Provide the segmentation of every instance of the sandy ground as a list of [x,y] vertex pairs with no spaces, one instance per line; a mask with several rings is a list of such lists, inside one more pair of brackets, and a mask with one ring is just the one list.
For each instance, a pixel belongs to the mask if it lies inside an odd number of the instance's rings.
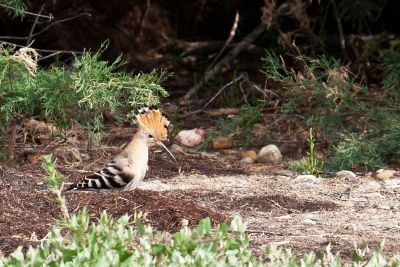
[[252,247],[260,251],[265,244],[281,245],[292,248],[296,253],[317,249],[323,250],[330,242],[335,252],[340,251],[343,256],[350,256],[354,247],[375,246],[376,242],[385,241],[385,251],[390,255],[394,254],[400,243],[400,179],[396,179],[379,182],[367,177],[363,176],[352,179],[340,178],[308,180],[302,180],[296,179],[295,175],[289,176],[277,175],[265,168],[264,174],[209,177],[205,175],[181,175],[172,179],[151,180],[142,183],[141,188],[146,190],[167,191],[180,198],[189,199],[206,206],[231,215],[238,214],[247,222]]
[[[182,219],[189,219],[190,225],[195,225],[202,217],[210,216],[217,222],[228,221],[231,216],[239,214],[247,224],[252,248],[257,256],[262,252],[265,245],[273,244],[290,248],[298,255],[304,252],[318,249],[323,251],[330,242],[333,252],[339,252],[345,258],[350,259],[354,246],[363,247],[367,244],[373,248],[377,242],[385,241],[385,255],[391,256],[397,253],[400,243],[400,178],[378,182],[369,176],[361,175],[355,178],[333,178],[299,179],[297,175],[288,171],[285,163],[278,165],[254,164],[245,166],[238,164],[231,153],[204,153],[189,155],[179,159],[183,172],[179,174],[174,164],[159,153],[152,153],[149,173],[137,191],[114,193],[75,193],[66,196],[70,212],[75,212],[85,206],[95,214],[100,214],[102,210],[106,210],[116,216],[141,210],[150,213],[150,222],[158,229],[172,232],[178,228]],[[44,175],[40,162],[12,167],[0,166],[0,215],[0,249],[9,253],[19,245],[36,245],[52,226],[60,212],[54,204],[48,202],[48,188],[43,179]],[[58,165],[57,169],[68,177],[68,182],[76,181],[104,164],[107,160],[108,156],[88,165],[84,162],[73,165]]]

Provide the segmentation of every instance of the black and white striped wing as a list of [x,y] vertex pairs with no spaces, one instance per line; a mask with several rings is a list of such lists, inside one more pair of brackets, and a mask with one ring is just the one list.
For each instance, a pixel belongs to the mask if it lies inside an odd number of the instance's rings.
[[116,162],[111,162],[106,165],[102,170],[91,175],[86,177],[80,182],[73,184],[66,189],[66,191],[77,190],[88,190],[92,191],[101,190],[110,190],[121,189],[125,187],[133,178],[123,172],[121,168],[117,166]]

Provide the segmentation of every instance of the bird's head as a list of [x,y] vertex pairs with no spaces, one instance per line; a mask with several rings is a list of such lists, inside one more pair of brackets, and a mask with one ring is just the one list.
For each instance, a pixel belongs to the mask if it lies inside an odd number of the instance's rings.
[[139,127],[139,132],[141,133],[141,137],[147,140],[148,144],[151,145],[155,144],[159,142],[167,140],[168,136],[168,127],[170,123],[166,117],[162,115],[159,109],[152,107],[147,107],[136,110],[136,117]]
[[170,121],[163,115],[161,113],[159,109],[154,107],[144,107],[136,111],[136,117],[139,127],[138,131],[140,138],[144,138],[149,146],[156,144],[164,148],[172,158],[176,161],[175,157],[170,151],[162,142],[163,141],[167,140],[168,136],[168,128]]

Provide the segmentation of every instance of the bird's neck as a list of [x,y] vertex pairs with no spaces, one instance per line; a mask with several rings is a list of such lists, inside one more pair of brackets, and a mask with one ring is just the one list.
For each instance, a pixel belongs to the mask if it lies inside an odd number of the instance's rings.
[[139,130],[134,136],[131,141],[124,150],[125,150],[127,157],[130,162],[135,161],[140,161],[146,164],[147,166],[148,156],[149,146],[147,140],[143,135],[143,133]]

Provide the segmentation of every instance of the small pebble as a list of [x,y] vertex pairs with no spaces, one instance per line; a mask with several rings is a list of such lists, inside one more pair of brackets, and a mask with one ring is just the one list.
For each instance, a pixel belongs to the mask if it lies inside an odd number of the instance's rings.
[[310,219],[305,219],[301,222],[303,222],[303,224],[314,225],[318,224],[314,221]]
[[393,177],[397,172],[394,170],[387,170],[381,169],[377,171],[376,171],[373,176],[375,179],[383,181],[383,180],[387,180]]
[[233,135],[226,137],[215,137],[213,140],[213,149],[217,150],[222,149],[228,149],[232,148],[234,139],[236,137]]
[[257,157],[260,162],[267,163],[279,163],[281,160],[282,162],[282,157],[281,153],[279,149],[276,145],[271,144],[266,146],[261,149]]
[[336,173],[336,177],[339,178],[351,180],[356,178],[357,176],[356,174],[351,171],[346,170],[342,170]]
[[279,221],[283,221],[291,219],[291,217],[288,213],[287,215],[285,215],[277,217],[278,222]]
[[313,213],[306,213],[308,214],[304,214],[304,219],[315,220],[319,219],[318,218],[318,215]]

